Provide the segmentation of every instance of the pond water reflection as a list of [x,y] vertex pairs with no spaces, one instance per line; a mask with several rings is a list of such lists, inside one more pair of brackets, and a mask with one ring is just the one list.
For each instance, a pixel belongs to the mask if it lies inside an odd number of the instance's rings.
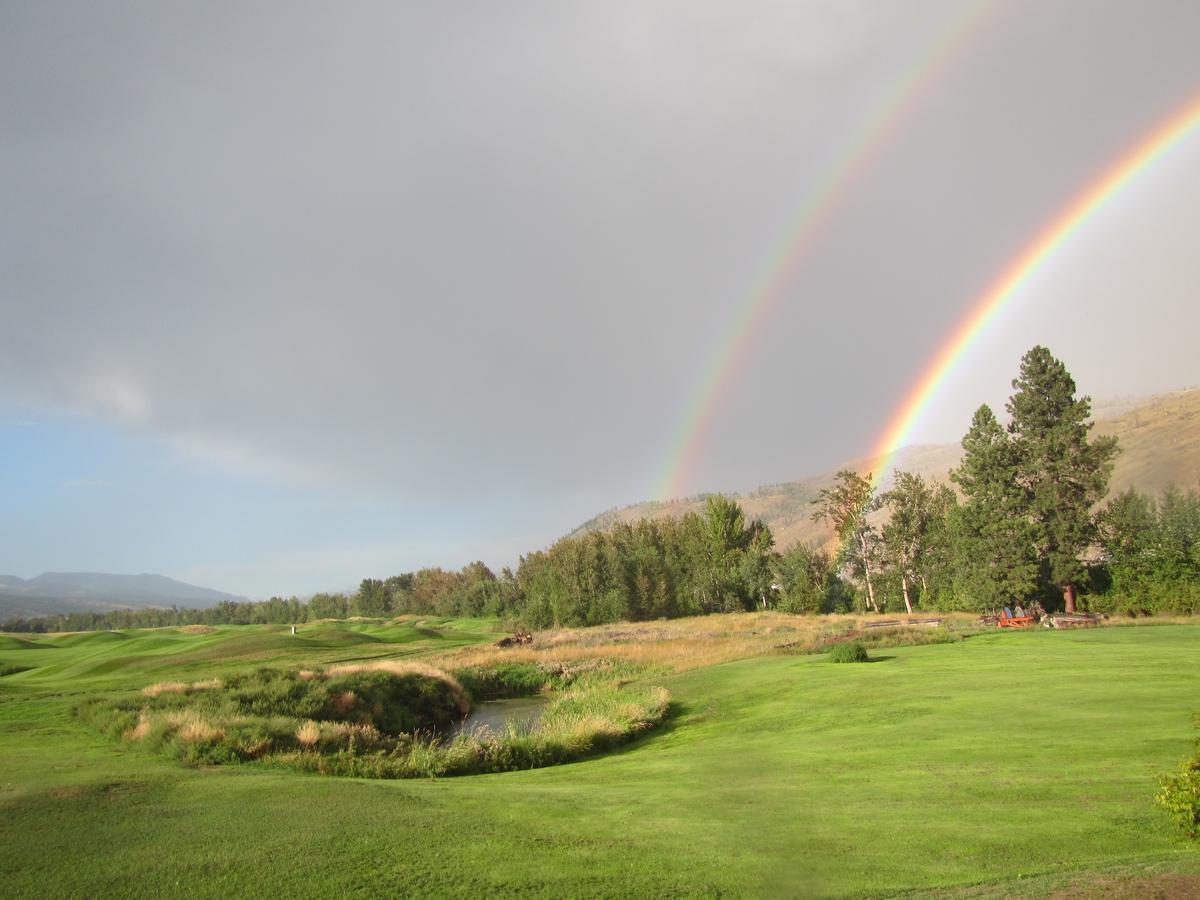
[[549,695],[539,694],[531,696],[484,702],[479,704],[470,714],[449,728],[448,736],[452,738],[464,731],[477,731],[486,728],[498,734],[503,732],[507,723],[522,724],[535,724],[549,699]]

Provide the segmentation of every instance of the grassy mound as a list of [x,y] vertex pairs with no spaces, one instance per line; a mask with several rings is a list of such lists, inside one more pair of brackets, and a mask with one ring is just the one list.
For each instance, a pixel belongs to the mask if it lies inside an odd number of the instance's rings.
[[148,686],[137,697],[86,704],[79,712],[113,737],[140,742],[191,763],[217,763],[250,760],[299,749],[327,753],[359,745],[382,746],[417,731],[445,727],[469,711],[469,702],[461,684],[443,671],[419,664],[397,663],[382,665],[333,666],[323,671],[262,669],[223,680],[162,682]]
[[835,663],[858,663],[871,661],[866,649],[860,641],[851,641],[833,645],[830,649],[828,656],[829,661]]
[[406,661],[330,666],[322,670],[261,668],[251,673],[204,681],[165,681],[148,686],[134,697],[93,701],[78,707],[78,713],[112,737],[138,743],[194,765],[262,761],[319,773],[382,778],[424,777],[533,768],[569,761],[611,747],[659,723],[668,713],[669,694],[661,688],[622,688],[608,672],[597,670],[587,677],[538,665],[463,670],[469,685],[483,697],[529,695],[547,686],[562,687],[574,680],[576,685],[549,704],[537,724],[507,728],[498,734],[486,729],[445,736],[449,728],[471,709],[470,695],[456,676],[431,666]]

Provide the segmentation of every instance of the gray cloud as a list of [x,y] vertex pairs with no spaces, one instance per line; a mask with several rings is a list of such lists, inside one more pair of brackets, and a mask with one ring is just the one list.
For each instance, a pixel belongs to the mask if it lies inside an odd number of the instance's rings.
[[[687,403],[798,204],[875,100],[956,7],[922,3],[352,4],[34,4],[6,7],[0,29],[0,272],[3,276],[0,376],[10,401],[89,413],[163,440],[189,458],[259,476],[457,504],[465,514],[480,495],[511,504],[511,516],[561,500],[555,523],[648,493]],[[862,451],[967,303],[1078,186],[1200,84],[1196,5],[1065,2],[1006,6],[953,70],[925,97],[831,223],[736,382],[708,443],[695,488],[738,487],[800,475]],[[1163,325],[1141,323],[1138,339],[1169,333],[1150,376],[1088,367],[1093,394],[1195,382],[1194,364]],[[1065,341],[1071,323],[1032,309],[1019,340]],[[1075,305],[1118,318],[1128,299],[1098,286]],[[1181,309],[1180,277],[1150,277],[1161,312]],[[1192,177],[1188,203],[1166,220],[1194,235],[1200,189]],[[978,392],[993,389],[995,371],[968,372]],[[1116,328],[1088,338],[1119,345]],[[1002,390],[1017,360],[1003,358]]]

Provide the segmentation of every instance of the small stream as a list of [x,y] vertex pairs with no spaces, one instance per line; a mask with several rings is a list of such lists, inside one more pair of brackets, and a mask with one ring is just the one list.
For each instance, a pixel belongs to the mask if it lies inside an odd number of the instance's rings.
[[508,722],[531,725],[537,721],[549,699],[549,695],[540,694],[532,696],[482,702],[467,716],[450,727],[446,736],[451,739],[465,731],[476,731],[486,728],[497,734],[502,733]]

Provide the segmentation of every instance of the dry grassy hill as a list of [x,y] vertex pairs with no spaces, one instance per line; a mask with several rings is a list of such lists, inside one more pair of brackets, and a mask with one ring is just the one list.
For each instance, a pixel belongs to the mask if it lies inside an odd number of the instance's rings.
[[[1147,493],[1160,493],[1166,486],[1200,487],[1200,389],[1188,389],[1136,400],[1120,400],[1096,404],[1096,435],[1116,435],[1122,449],[1115,465],[1110,486],[1114,494],[1131,487]],[[833,484],[834,471],[797,481],[761,487],[750,493],[733,495],[749,516],[766,522],[775,536],[777,547],[784,548],[799,541],[825,543],[831,536],[828,526],[811,521],[812,503],[820,490]],[[574,535],[644,518],[675,517],[703,509],[704,495],[663,503],[650,501],[604,512],[575,529]],[[896,467],[942,482],[961,457],[961,446],[948,444],[915,446],[902,449],[896,456]],[[871,469],[873,460],[857,460],[840,467],[863,471]]]

